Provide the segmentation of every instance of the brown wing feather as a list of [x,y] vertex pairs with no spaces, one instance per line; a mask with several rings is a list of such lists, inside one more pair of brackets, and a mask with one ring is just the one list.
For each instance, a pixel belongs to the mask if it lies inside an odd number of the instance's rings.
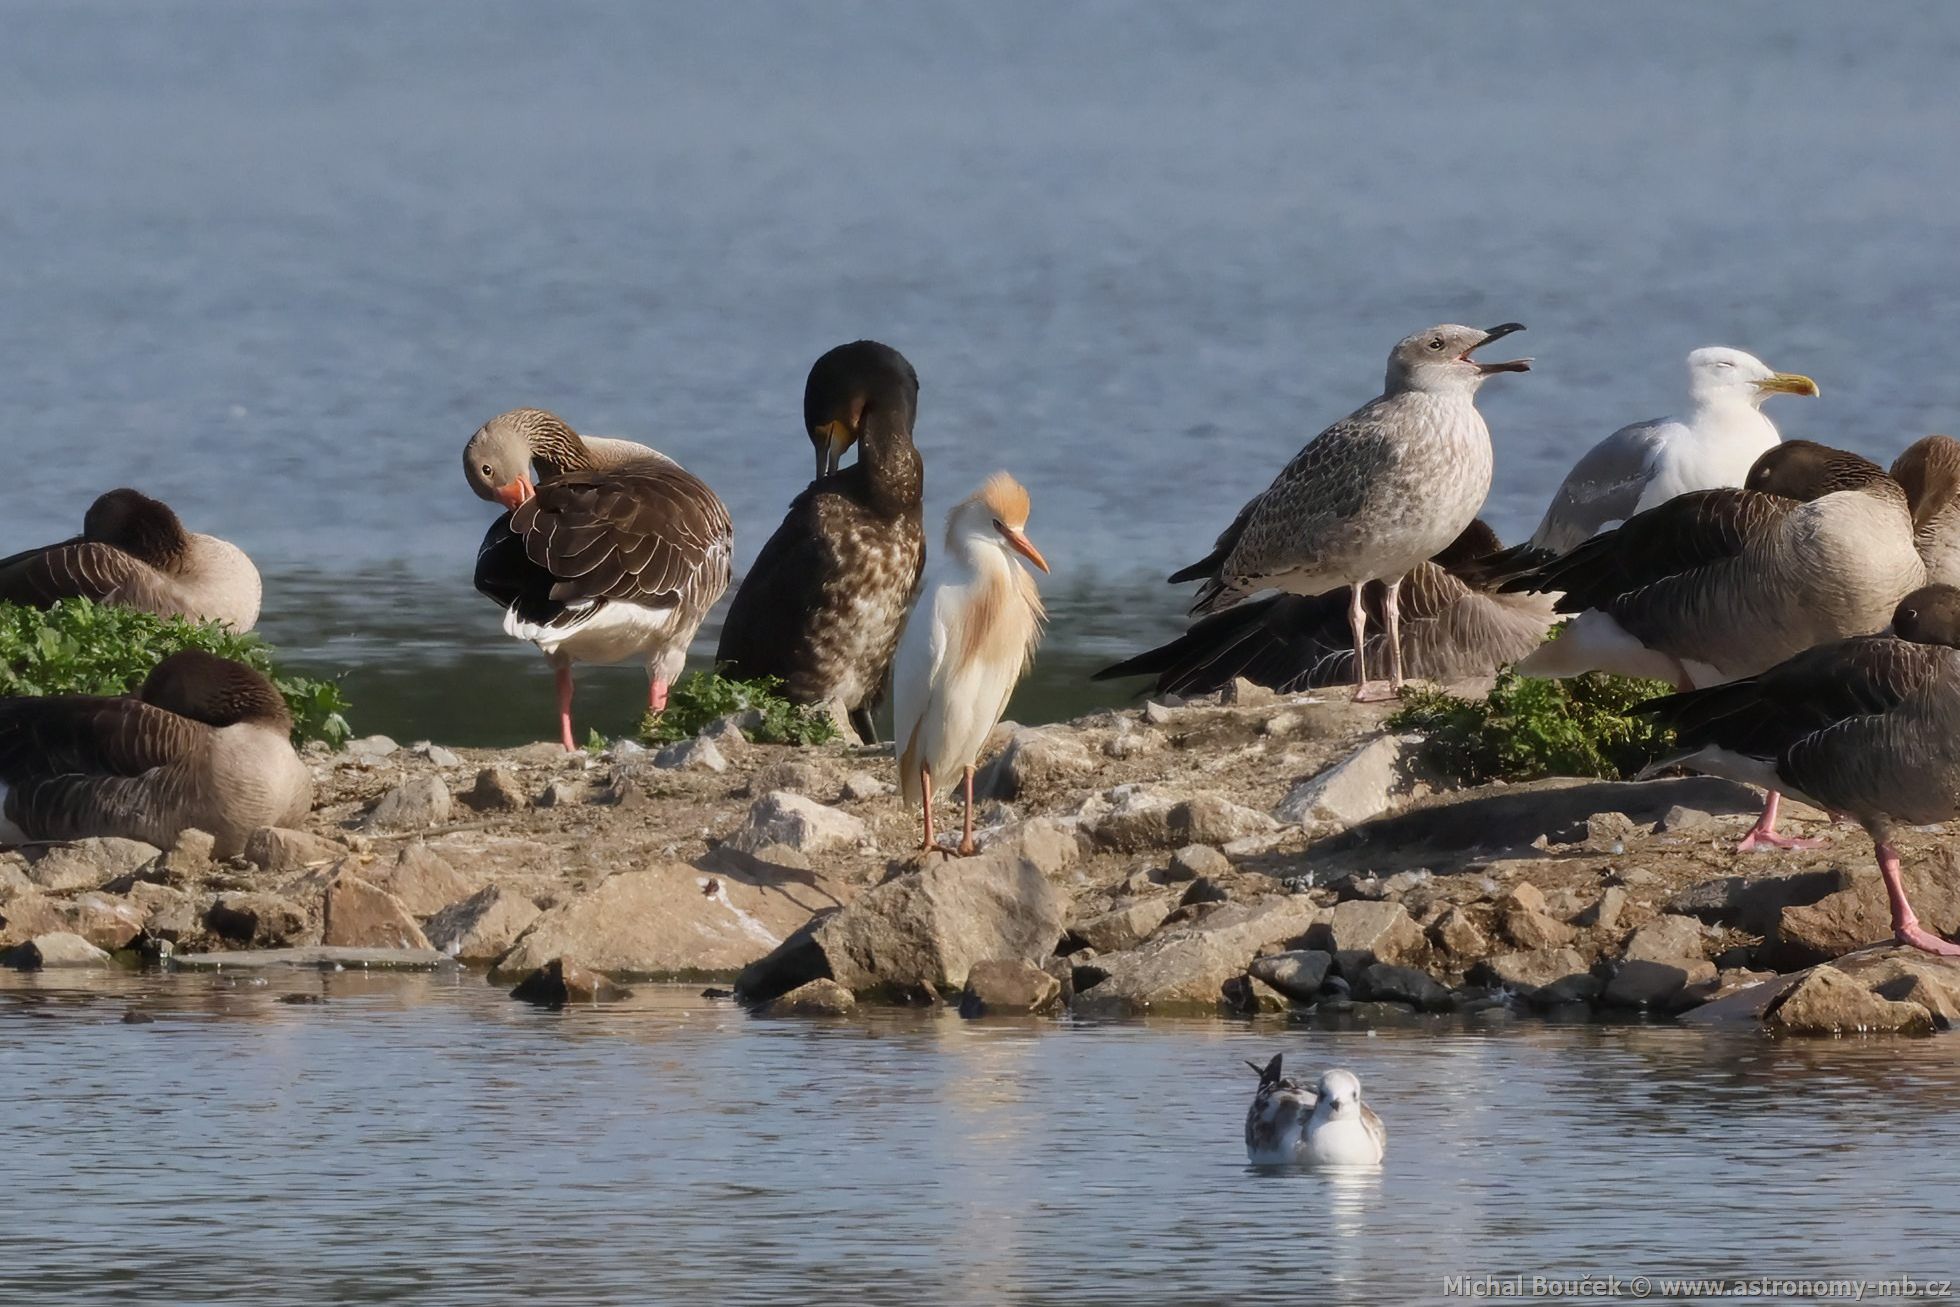
[[612,600],[654,605],[711,603],[728,581],[733,528],[725,507],[705,484],[676,466],[637,471],[579,471],[555,477],[540,485],[536,495],[511,515],[511,529],[522,538],[526,556],[554,577],[550,598],[566,603]]
[[18,554],[0,561],[0,601],[45,608],[63,599],[80,597],[98,601],[106,600],[138,578],[149,575],[152,569],[115,546],[78,538]]

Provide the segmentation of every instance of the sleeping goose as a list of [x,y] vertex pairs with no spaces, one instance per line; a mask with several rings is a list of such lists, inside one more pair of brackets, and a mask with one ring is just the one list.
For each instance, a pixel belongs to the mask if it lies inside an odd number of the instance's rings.
[[226,541],[186,531],[177,515],[166,504],[126,487],[101,494],[86,511],[81,535],[0,560],[0,600],[44,609],[63,599],[79,597],[165,616],[181,616],[196,622],[218,622],[240,632],[251,630],[260,611],[261,585],[259,573],[246,554]]
[[295,826],[311,808],[312,777],[291,746],[291,717],[284,699],[263,675],[243,664],[191,649],[162,659],[133,696],[102,697],[75,695],[0,699],[0,842],[55,841],[107,835],[131,838],[166,848],[188,827],[212,833],[219,857],[239,853],[249,832],[260,826]]
[[[1191,697],[1218,691],[1238,676],[1283,693],[1354,681],[1348,590],[1343,588],[1312,596],[1278,595],[1246,603],[1202,619],[1169,643],[1094,673],[1095,680],[1154,674],[1154,693]],[[1410,573],[1398,596],[1404,674],[1444,683],[1489,673],[1528,654],[1541,643],[1554,618],[1550,597],[1533,594],[1497,594],[1473,577],[1469,566],[1501,548],[1497,535],[1477,519],[1452,544]],[[1367,656],[1380,666],[1385,642],[1382,582],[1372,580],[1362,591],[1368,621]]]
[[1593,446],[1568,472],[1529,541],[1486,560],[1484,572],[1494,578],[1514,575],[1564,553],[1601,530],[1686,492],[1739,485],[1757,458],[1780,441],[1777,429],[1760,408],[1767,398],[1780,393],[1817,397],[1818,385],[1806,375],[1776,372],[1751,354],[1727,347],[1702,347],[1687,356],[1690,410],[1686,418],[1659,418],[1622,427]]
[[1938,823],[1960,817],[1960,589],[1931,584],[1906,595],[1892,615],[1892,633],[1854,637],[1819,645],[1748,678],[1649,701],[1642,709],[1674,726],[1683,753],[1663,762],[1792,793],[1825,810],[1852,816],[1870,833],[1889,902],[1893,932],[1898,941],[1933,953],[1960,957],[1960,947],[1923,928],[1908,901],[1892,836],[1898,827]]
[[[814,363],[806,383],[803,413],[821,473],[794,501],[737,590],[723,627],[716,659],[736,678],[777,677],[789,699],[799,704],[834,704],[845,712],[864,741],[876,741],[871,713],[881,698],[907,610],[918,588],[926,554],[922,512],[923,470],[912,436],[919,387],[916,372],[900,352],[878,342],[863,340],[833,348]],[[853,442],[860,447],[856,463],[840,469],[837,462]]]
[[509,510],[492,524],[479,549],[474,586],[503,607],[506,633],[538,645],[555,671],[561,742],[568,752],[575,749],[571,715],[573,662],[606,664],[639,658],[648,670],[650,711],[661,712],[699,624],[728,585],[733,529],[726,507],[708,487],[664,454],[625,440],[580,437],[557,416],[540,409],[516,409],[493,418],[471,437],[464,452],[465,477],[476,494]]
[[[1788,441],[1759,457],[1741,487],[1693,492],[1634,517],[1504,587],[1559,592],[1556,610],[1577,615],[1558,635],[1516,665],[1520,674],[1561,678],[1595,670],[1665,680],[1682,689],[1705,687],[1759,672],[1813,645],[1881,629],[1900,599],[1925,581],[1904,492],[1881,468],[1854,454],[1805,441]],[[1772,789],[1761,818],[1738,849],[1801,846],[1774,831],[1779,797]]]
[[1902,486],[1912,510],[1917,545],[1930,583],[1960,585],[1960,442],[1943,435],[1930,435],[1909,446],[1892,465],[1891,474]]

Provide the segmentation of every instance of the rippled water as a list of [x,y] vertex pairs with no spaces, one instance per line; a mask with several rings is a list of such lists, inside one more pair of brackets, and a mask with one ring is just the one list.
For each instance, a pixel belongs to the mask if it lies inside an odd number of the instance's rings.
[[[869,333],[902,347],[924,377],[920,430],[933,516],[1002,464],[1034,489],[1033,534],[1056,566],[1050,651],[1016,714],[1032,719],[1110,697],[1080,680],[1094,660],[1173,630],[1183,604],[1158,578],[1191,559],[1308,436],[1374,393],[1390,342],[1433,320],[1526,321],[1539,370],[1487,388],[1499,462],[1490,515],[1507,535],[1527,527],[1576,450],[1618,424],[1676,407],[1688,348],[1730,342],[1821,380],[1823,400],[1777,402],[1786,430],[1883,454],[1956,421],[1954,179],[1960,172],[1950,75],[1960,56],[1960,8],[1784,4],[1230,6],[793,4],[699,5],[183,0],[0,0],[0,384],[8,468],[31,470],[6,497],[0,551],[71,531],[90,496],[117,483],[144,485],[260,558],[271,582],[265,628],[311,670],[348,669],[371,728],[485,743],[537,738],[549,724],[549,690],[534,654],[512,652],[467,577],[488,510],[462,486],[457,451],[478,422],[519,402],[552,406],[584,429],[650,438],[706,477],[730,503],[745,564],[809,473],[798,401],[807,364],[832,343]],[[628,677],[599,681],[595,725],[623,728],[639,695]]]
[[[1472,1025],[1453,1019],[1375,1033],[1219,1022],[963,1022],[954,1016],[884,1013],[841,1024],[758,1020],[684,990],[650,986],[622,1007],[554,1013],[516,1004],[474,976],[398,977],[277,972],[264,985],[220,976],[0,977],[0,1038],[12,1091],[0,1099],[12,1214],[0,1227],[0,1302],[185,1304],[224,1301],[600,1304],[657,1302],[1132,1303],[1143,1301],[1440,1301],[1446,1274],[1955,1275],[1959,1076],[1949,1040],[1792,1042],[1657,1026]],[[1301,1071],[1340,1063],[1357,1069],[1391,1133],[1387,1165],[1374,1178],[1255,1172],[1245,1167],[1240,1132],[1252,1078],[1240,1061],[1277,1051]],[[287,993],[324,994],[325,1005],[287,1006]]]

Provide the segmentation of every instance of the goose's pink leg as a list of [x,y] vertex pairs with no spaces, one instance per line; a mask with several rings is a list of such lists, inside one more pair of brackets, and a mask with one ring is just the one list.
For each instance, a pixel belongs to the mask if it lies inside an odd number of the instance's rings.
[[574,741],[571,712],[573,693],[572,673],[569,666],[555,668],[558,710],[561,728],[561,739],[564,749],[569,752],[576,751],[577,746]]
[[655,714],[663,712],[667,704],[669,687],[668,683],[664,680],[655,677],[650,679],[649,698],[649,711]]
[[1735,852],[1744,853],[1767,847],[1790,850],[1818,848],[1825,842],[1821,839],[1783,836],[1777,833],[1775,829],[1780,802],[1780,792],[1769,790],[1767,796],[1763,813],[1738,844]]
[[1960,946],[1946,940],[1922,927],[1908,900],[1903,883],[1899,854],[1888,843],[1876,841],[1875,850],[1889,900],[1894,936],[1900,942],[1937,955],[1960,956]]

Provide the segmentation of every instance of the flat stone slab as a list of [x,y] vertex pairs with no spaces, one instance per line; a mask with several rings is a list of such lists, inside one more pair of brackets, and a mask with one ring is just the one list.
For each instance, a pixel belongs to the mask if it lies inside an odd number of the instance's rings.
[[310,946],[298,948],[227,951],[175,955],[171,960],[174,967],[190,970],[247,969],[274,967],[290,967],[326,970],[338,968],[405,971],[442,969],[460,965],[443,953],[433,949],[405,949],[326,946]]

